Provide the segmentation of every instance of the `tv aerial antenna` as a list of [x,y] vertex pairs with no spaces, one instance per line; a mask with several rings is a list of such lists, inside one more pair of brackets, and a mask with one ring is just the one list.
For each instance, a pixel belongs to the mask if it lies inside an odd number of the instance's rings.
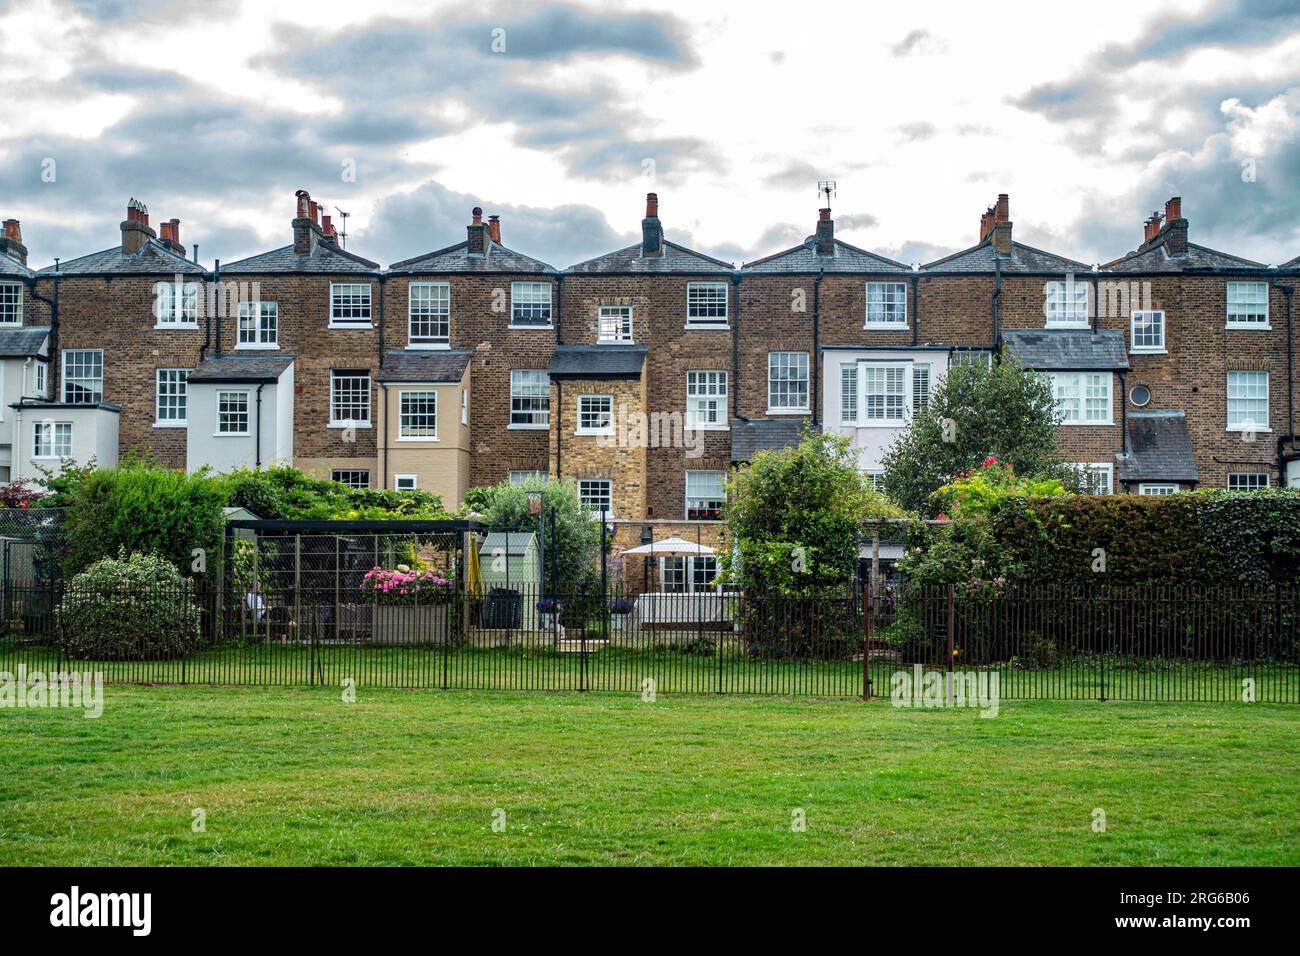
[[836,194],[837,186],[836,181],[827,180],[818,182],[818,189],[819,195],[824,196],[824,207],[829,207],[831,198]]
[[340,243],[342,248],[346,249],[347,229],[347,220],[350,214],[339,207],[334,206],[341,220],[341,228],[339,232]]

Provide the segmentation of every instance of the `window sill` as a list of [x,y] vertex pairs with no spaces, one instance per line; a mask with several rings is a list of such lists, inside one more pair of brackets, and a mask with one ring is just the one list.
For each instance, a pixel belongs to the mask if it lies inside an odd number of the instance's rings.
[[427,437],[399,436],[393,440],[402,443],[436,443],[441,441],[438,437]]
[[0,328],[19,328],[24,325],[21,319],[17,321],[0,321]]
[[729,331],[729,324],[725,322],[723,323],[692,323],[688,322],[683,329],[687,331]]
[[768,408],[764,413],[768,415],[787,415],[792,416],[807,415],[811,414],[811,408]]
[[363,330],[376,328],[373,321],[339,322],[332,321],[328,324],[327,328],[331,330]]
[[182,429],[188,427],[188,422],[184,420],[168,420],[166,421],[156,421],[152,424],[154,428],[171,428]]
[[1130,354],[1141,355],[1164,355],[1168,354],[1167,350],[1163,348],[1130,348]]
[[451,347],[449,342],[443,343],[408,343],[405,350],[416,351],[426,351],[449,350]]
[[907,420],[882,420],[884,421],[862,422],[841,422],[841,427],[855,428],[859,429],[880,428],[894,429],[907,427],[909,423]]
[[507,430],[520,430],[543,431],[549,431],[550,425],[546,424],[539,425],[534,423],[533,425],[512,423],[507,426]]
[[1225,330],[1236,331],[1272,331],[1271,325],[1267,323],[1262,324],[1248,323],[1230,323],[1225,324]]
[[1087,330],[1091,328],[1091,323],[1086,320],[1082,321],[1060,322],[1048,322],[1043,326],[1044,330]]
[[218,432],[213,434],[213,438],[226,438],[251,437],[251,432],[245,432],[239,433],[233,432]]
[[347,429],[351,428],[358,429],[369,429],[373,426],[369,421],[363,422],[359,421],[355,422],[334,422],[332,421],[327,424],[327,428],[332,429]]
[[1114,419],[1105,421],[1064,421],[1058,424],[1062,427],[1110,427],[1115,425]]
[[1244,426],[1229,426],[1224,430],[1229,433],[1244,433],[1264,434],[1271,433],[1272,429],[1266,426],[1249,428]]
[[730,431],[730,424],[685,424],[683,430],[694,431]]
[[614,437],[615,433],[612,429],[606,430],[584,430],[580,429],[572,433],[576,436],[581,437]]
[[278,343],[271,344],[259,343],[237,343],[235,347],[237,351],[272,351],[281,349]]
[[598,338],[596,344],[599,345],[635,345],[635,338],[618,339],[602,338]]
[[512,323],[508,325],[508,330],[524,330],[549,331],[554,329],[554,325],[549,323],[544,325],[540,324],[530,325],[529,324],[521,325]]
[[898,323],[870,322],[864,323],[864,330],[877,331],[906,331],[910,328],[906,322]]
[[201,327],[196,323],[156,323],[153,330],[160,331],[182,330],[198,331]]

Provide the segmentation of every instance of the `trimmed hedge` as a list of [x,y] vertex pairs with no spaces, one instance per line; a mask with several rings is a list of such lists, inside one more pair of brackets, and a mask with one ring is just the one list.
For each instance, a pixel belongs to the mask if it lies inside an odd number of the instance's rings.
[[[972,559],[987,561],[987,577],[1004,572],[1010,583],[1093,586],[1101,584],[1257,587],[1300,585],[1300,490],[1273,489],[1247,493],[1212,491],[1153,497],[1129,495],[1009,499],[994,507],[987,518],[973,517],[929,534],[925,554],[909,562],[908,572],[919,585],[967,583]],[[1105,550],[1105,575],[1093,570],[1096,549]]]

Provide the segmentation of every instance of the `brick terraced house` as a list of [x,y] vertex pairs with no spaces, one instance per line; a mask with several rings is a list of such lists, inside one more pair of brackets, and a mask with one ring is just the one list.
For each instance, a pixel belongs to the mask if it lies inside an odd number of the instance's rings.
[[[383,267],[343,248],[335,228],[306,191],[297,192],[289,246],[209,269],[186,257],[175,218],[153,232],[145,206],[132,199],[116,247],[33,272],[17,221],[5,220],[0,255],[0,477],[32,477],[65,458],[109,464],[137,449],[172,467],[291,464],[360,487],[427,488],[454,507],[469,487],[549,473],[574,480],[590,508],[612,515],[618,548],[638,543],[645,527],[716,541],[715,520],[727,469],[762,449],[789,446],[807,426],[850,436],[866,473],[879,473],[882,454],[954,362],[990,362],[1005,354],[1052,378],[1066,454],[1088,470],[1097,492],[1160,494],[1193,487],[1300,486],[1300,442],[1295,438],[1293,294],[1300,258],[1271,267],[1192,243],[1178,197],[1147,221],[1141,246],[1110,263],[1091,265],[1016,242],[1006,194],[982,215],[976,246],[921,266],[901,264],[836,239],[830,209],[821,209],[813,233],[803,244],[738,267],[687,248],[666,237],[655,194],[648,195],[640,242],[561,270],[503,246],[501,220],[474,208],[465,242]],[[672,571],[687,580],[707,570],[684,565]]]

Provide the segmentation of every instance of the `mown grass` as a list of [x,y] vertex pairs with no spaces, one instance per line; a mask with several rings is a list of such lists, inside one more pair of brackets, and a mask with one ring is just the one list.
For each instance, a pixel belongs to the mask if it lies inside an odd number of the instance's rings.
[[[1003,703],[997,719],[981,719],[975,711],[894,709],[888,703],[811,699],[665,696],[650,704],[637,695],[366,690],[345,704],[337,688],[257,689],[109,686],[102,718],[89,720],[72,710],[0,709],[0,864],[1068,864],[1300,864],[1300,708],[1263,704]],[[194,809],[206,814],[204,832],[191,829]],[[1105,812],[1105,833],[1092,828],[1097,808]],[[806,832],[791,828],[797,810],[806,815]],[[492,829],[496,810],[504,811],[504,832]]]

